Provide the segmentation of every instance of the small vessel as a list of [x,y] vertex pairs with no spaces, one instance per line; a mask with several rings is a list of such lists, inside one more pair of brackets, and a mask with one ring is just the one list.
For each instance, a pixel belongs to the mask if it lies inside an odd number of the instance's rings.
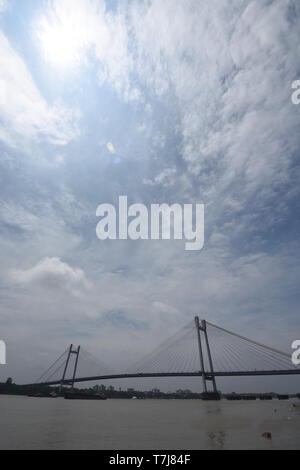
[[205,401],[219,401],[221,400],[221,396],[220,393],[216,392],[203,392],[201,395],[201,399]]
[[285,400],[289,400],[289,395],[282,394],[278,394],[277,396],[278,400],[284,401]]
[[240,401],[242,400],[242,396],[238,394],[232,393],[234,394],[230,394],[226,395],[226,399],[229,401]]
[[58,396],[57,394],[53,392],[54,393],[31,393],[27,394],[27,397],[34,398],[57,398]]
[[103,395],[96,393],[76,392],[67,392],[66,394],[65,392],[64,398],[68,400],[106,400],[106,396],[105,398]]

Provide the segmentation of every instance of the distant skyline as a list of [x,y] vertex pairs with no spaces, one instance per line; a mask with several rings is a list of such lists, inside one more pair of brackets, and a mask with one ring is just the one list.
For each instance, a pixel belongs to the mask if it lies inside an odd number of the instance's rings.
[[[298,0],[162,0],[105,1],[101,0],[0,0],[0,339],[7,345],[7,366],[0,366],[0,382],[10,376],[20,383],[33,380],[71,343],[80,344],[105,362],[111,361],[113,366],[130,364],[188,323],[197,315],[214,323],[291,353],[292,342],[300,338],[300,218],[300,165],[300,106],[292,103],[292,83],[300,79],[300,4]],[[185,252],[183,240],[148,241],[118,240],[102,241],[97,238],[97,207],[101,204],[118,204],[119,197],[126,195],[130,204],[205,204],[205,245],[202,251]],[[170,388],[191,388],[195,381],[176,384]],[[272,382],[263,382],[261,386],[273,391]],[[299,388],[297,380],[289,379],[293,390]]]

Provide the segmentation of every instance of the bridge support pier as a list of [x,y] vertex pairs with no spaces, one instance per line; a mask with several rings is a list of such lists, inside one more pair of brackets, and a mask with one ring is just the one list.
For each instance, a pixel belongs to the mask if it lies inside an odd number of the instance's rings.
[[[207,325],[205,320],[200,322],[199,318],[197,315],[195,318],[195,322],[197,334],[199,352],[200,366],[200,371],[202,378],[204,395],[207,395],[211,392],[209,392],[207,383],[210,381],[212,382],[213,390],[213,394],[216,395],[218,394],[215,376],[214,371],[213,362],[209,342],[207,330]],[[206,348],[206,355],[209,367],[209,371],[205,370],[205,363],[202,344],[202,339],[201,334],[205,335],[204,336],[204,340]]]
[[71,344],[69,349],[67,358],[63,374],[60,385],[60,394],[62,393],[62,389],[65,382],[66,376],[68,369],[70,361],[72,355],[76,356],[73,373],[71,382],[70,382],[72,391],[74,388],[74,382],[75,384],[77,370],[79,357],[81,347],[79,345],[77,349],[73,349],[73,344]]

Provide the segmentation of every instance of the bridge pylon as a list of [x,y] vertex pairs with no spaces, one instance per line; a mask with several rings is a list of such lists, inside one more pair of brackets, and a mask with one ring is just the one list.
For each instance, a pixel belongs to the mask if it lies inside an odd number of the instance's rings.
[[75,354],[76,357],[73,370],[72,379],[70,383],[72,391],[74,388],[74,382],[75,384],[77,370],[79,357],[81,346],[78,346],[75,350],[72,343],[69,349],[67,358],[63,374],[60,385],[60,394],[61,394],[63,386],[65,382],[66,377],[70,362],[71,356]]
[[[197,335],[199,353],[200,365],[200,373],[202,377],[203,386],[203,390],[206,395],[209,392],[208,387],[208,382],[211,382],[213,387],[213,391],[216,395],[218,393],[217,388],[212,357],[211,352],[207,330],[207,324],[205,320],[200,321],[198,315],[195,318],[195,323]],[[205,365],[204,352],[206,348],[206,356],[208,361],[209,371],[206,370]],[[204,347],[203,344],[203,338],[204,340]]]

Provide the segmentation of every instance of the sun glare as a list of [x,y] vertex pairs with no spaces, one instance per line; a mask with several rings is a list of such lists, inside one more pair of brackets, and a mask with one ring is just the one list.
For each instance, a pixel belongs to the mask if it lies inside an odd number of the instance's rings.
[[79,31],[69,22],[60,22],[57,18],[47,19],[44,18],[40,24],[38,30],[38,36],[43,53],[46,61],[54,65],[71,67],[79,63],[83,46]]

